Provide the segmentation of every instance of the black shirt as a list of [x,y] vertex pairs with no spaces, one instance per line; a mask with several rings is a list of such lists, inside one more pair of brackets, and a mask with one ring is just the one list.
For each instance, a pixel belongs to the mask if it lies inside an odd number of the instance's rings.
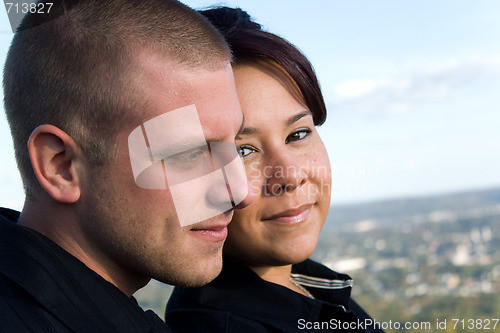
[[16,224],[19,213],[11,210],[0,208],[0,332],[171,332],[163,321],[151,311],[143,311],[134,299],[128,297],[112,284],[105,280],[55,243],[40,233]]
[[225,258],[221,275],[208,285],[200,288],[175,288],[166,308],[166,322],[177,332],[236,332],[240,333],[281,332],[384,332],[369,325],[371,318],[350,297],[352,282],[349,276],[335,272],[322,265],[311,260],[307,260],[292,267],[292,275],[296,281],[304,287],[313,295],[314,299],[305,296],[280,285],[263,280],[254,272],[240,263]]

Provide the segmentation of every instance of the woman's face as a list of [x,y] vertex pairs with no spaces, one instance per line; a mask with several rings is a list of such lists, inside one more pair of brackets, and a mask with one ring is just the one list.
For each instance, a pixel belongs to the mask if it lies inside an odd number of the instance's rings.
[[251,65],[238,65],[234,70],[238,95],[244,116],[244,126],[236,141],[244,161],[247,174],[255,195],[254,203],[241,210],[235,211],[233,219],[229,227],[229,234],[225,247],[225,253],[242,261],[251,266],[275,266],[299,262],[309,257],[315,249],[319,235],[329,210],[331,177],[330,166],[326,150],[314,126],[311,112],[291,94],[269,70]]

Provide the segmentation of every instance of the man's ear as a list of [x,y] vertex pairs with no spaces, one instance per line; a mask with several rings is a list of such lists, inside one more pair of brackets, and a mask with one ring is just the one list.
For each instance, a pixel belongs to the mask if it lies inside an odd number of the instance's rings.
[[28,150],[34,172],[37,177],[40,184],[51,197],[56,200],[63,203],[75,203],[80,197],[81,191],[80,184],[82,177],[84,158],[82,151],[70,136],[56,126],[46,124],[37,127],[32,133],[28,141]]

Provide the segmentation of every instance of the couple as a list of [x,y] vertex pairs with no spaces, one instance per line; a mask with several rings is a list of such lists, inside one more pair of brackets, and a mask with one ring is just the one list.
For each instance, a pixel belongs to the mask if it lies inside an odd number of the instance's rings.
[[[309,322],[335,319],[352,322],[367,315],[349,298],[351,280],[307,259],[313,251],[329,207],[330,172],[326,152],[314,126],[322,123],[327,115],[314,73],[306,59],[290,43],[264,32],[241,11],[223,8],[202,12],[220,31],[215,30],[200,14],[173,0],[55,1],[51,13],[32,13],[25,17],[12,42],[4,72],[5,106],[27,199],[21,213],[2,208],[0,222],[0,332],[221,332],[299,332],[299,318]],[[203,288],[176,288],[167,308],[166,318],[170,328],[151,311],[142,311],[131,295],[153,278],[166,283],[187,287],[203,286],[213,280],[221,270],[224,239],[224,268],[221,276]]]

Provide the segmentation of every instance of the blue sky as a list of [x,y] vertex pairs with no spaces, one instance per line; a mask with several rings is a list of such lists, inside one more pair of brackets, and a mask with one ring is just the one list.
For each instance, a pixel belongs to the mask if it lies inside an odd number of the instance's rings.
[[[187,5],[197,8],[218,4],[242,7],[268,30],[288,39],[307,55],[316,69],[327,103],[329,115],[320,132],[328,150],[333,170],[333,203],[344,203],[500,186],[500,19],[500,2],[492,0],[473,1],[408,1],[386,0],[373,1],[315,0],[304,1],[284,0],[250,0],[218,2],[197,0],[184,0]],[[3,156],[0,166],[0,205],[21,208],[23,200],[22,188],[16,168],[5,118],[4,113],[0,117],[0,152]],[[8,32],[9,25],[2,7],[0,13],[0,60],[3,64],[12,34]]]

